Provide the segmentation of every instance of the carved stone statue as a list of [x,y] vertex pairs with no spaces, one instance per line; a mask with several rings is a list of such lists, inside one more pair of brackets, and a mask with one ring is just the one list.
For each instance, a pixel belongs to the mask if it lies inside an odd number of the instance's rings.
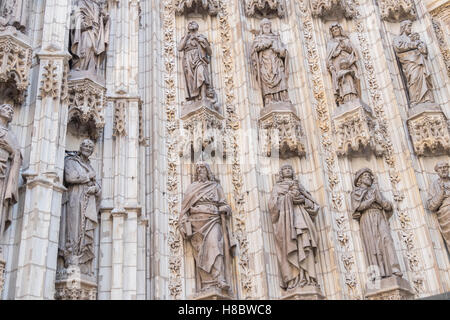
[[311,194],[304,189],[294,177],[294,172],[292,166],[286,165],[281,167],[279,174],[278,180],[272,191],[269,201],[269,210],[273,225],[276,244],[277,255],[281,276],[281,287],[286,290],[290,290],[307,286],[318,286],[315,264],[317,255],[318,234],[314,223],[314,219],[317,215],[320,208],[317,202],[312,198]]
[[279,35],[272,32],[272,25],[269,19],[264,18],[261,22],[260,27],[260,31],[253,42],[251,54],[252,66],[256,73],[258,82],[261,89],[265,107],[274,102],[290,102],[288,94],[288,52],[281,40]]
[[8,104],[4,104],[0,106],[0,211],[0,239],[3,237],[4,231],[8,228],[12,221],[12,215],[11,207],[17,203],[19,194],[18,190],[19,184],[19,176],[22,163],[22,158],[19,145],[15,136],[8,127],[13,118],[14,110],[12,106]]
[[358,77],[358,68],[356,64],[358,58],[356,51],[349,38],[344,33],[342,27],[338,24],[332,24],[330,30],[332,37],[327,46],[327,67],[331,75],[335,97],[337,104],[341,105],[347,102],[360,98],[361,94],[360,81]]
[[198,33],[199,26],[194,20],[188,23],[188,32],[179,43],[178,50],[184,53],[183,58],[183,69],[186,85],[187,101],[204,100],[208,99],[211,97],[215,97],[215,93],[212,87],[210,72],[209,67],[211,60],[212,48],[206,36]]
[[227,294],[230,287],[230,279],[229,274],[230,270],[230,247],[229,236],[226,225],[226,216],[231,215],[231,207],[226,203],[224,192],[220,184],[215,178],[211,171],[210,167],[205,163],[201,162],[196,165],[195,170],[194,182],[187,189],[182,204],[182,209],[179,222],[180,231],[184,239],[189,240],[192,246],[196,265],[197,292],[204,292],[214,288]]
[[426,45],[423,41],[421,41],[417,33],[412,33],[412,22],[409,20],[404,20],[400,26],[401,34],[394,38],[394,48],[399,62],[402,68],[403,74],[405,78],[409,98],[411,107],[424,103],[434,103],[434,98],[432,92],[431,74],[426,64],[428,52]]
[[81,143],[79,152],[69,152],[65,159],[64,170],[64,181],[67,191],[64,195],[63,202],[63,208],[61,218],[60,241],[59,254],[64,262],[64,268],[77,265],[80,269],[81,274],[92,276],[94,273],[93,267],[94,253],[94,233],[98,223],[98,198],[101,192],[101,188],[96,179],[96,173],[90,162],[89,158],[92,154],[94,150],[94,143],[88,139]]
[[109,42],[110,22],[110,17],[106,10],[106,0],[78,0],[75,5],[75,8],[72,14],[72,23],[70,33],[70,51],[72,55],[72,70],[79,71],[87,71],[94,74],[98,73],[106,57],[107,46]]
[[392,204],[382,196],[376,179],[372,171],[366,167],[357,171],[354,181],[354,188],[351,194],[352,214],[355,220],[359,221],[364,251],[366,257],[368,269],[372,271],[370,277],[371,281],[380,278],[386,278],[394,275],[402,277],[398,260],[395,251],[388,220],[392,215]]
[[439,176],[439,179],[434,182],[431,187],[429,198],[427,203],[429,210],[436,213],[440,228],[441,233],[444,239],[448,249],[450,250],[450,181],[449,164],[446,162],[440,162],[436,164],[435,169]]
[[23,0],[0,0],[0,27],[4,27],[11,26],[15,27],[19,32],[25,33],[26,26],[27,22],[28,12],[28,5],[31,1]]

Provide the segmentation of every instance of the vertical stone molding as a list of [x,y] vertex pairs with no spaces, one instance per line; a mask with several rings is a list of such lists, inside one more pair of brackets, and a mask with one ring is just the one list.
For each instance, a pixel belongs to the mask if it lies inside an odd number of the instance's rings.
[[355,18],[356,14],[356,2],[353,0],[310,0],[311,4],[311,8],[313,17],[319,17],[325,20],[336,20],[342,18],[351,19]]
[[417,18],[417,14],[414,2],[413,0],[377,0],[378,5],[380,9],[381,18],[386,21],[391,22],[399,22],[407,19],[411,20],[415,20]]
[[249,17],[254,17],[258,18],[265,17],[277,16],[279,18],[285,17],[286,13],[286,6],[284,0],[242,0],[245,7],[245,14]]
[[30,74],[32,54],[32,50],[29,38],[23,34],[19,32],[13,27],[7,27],[0,30],[0,94],[1,102],[6,102],[5,99],[11,99],[16,103],[21,105],[24,100],[24,96],[28,87],[30,79]]

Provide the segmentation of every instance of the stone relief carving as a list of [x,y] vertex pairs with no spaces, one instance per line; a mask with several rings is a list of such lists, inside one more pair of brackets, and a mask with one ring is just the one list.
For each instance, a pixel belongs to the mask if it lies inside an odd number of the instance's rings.
[[127,134],[126,129],[126,109],[128,105],[127,101],[125,100],[117,100],[119,101],[115,101],[114,108],[114,136],[124,136]]
[[175,12],[179,15],[191,13],[191,12],[204,13],[208,14],[212,16],[216,16],[220,9],[220,0],[175,0]]
[[445,242],[448,249],[450,250],[450,177],[449,166],[448,162],[440,162],[435,165],[435,170],[439,177],[431,186],[427,203],[428,209],[432,212],[436,214],[442,236]]
[[281,287],[288,292],[299,288],[310,287],[318,287],[317,275],[315,266],[318,252],[318,235],[314,220],[320,210],[320,206],[304,188],[294,177],[294,172],[291,165],[283,165],[280,170],[278,180],[273,189],[269,201],[269,211],[273,225],[277,256],[279,268],[281,276]]
[[357,171],[354,181],[354,188],[351,194],[352,212],[353,218],[359,222],[364,251],[366,258],[370,281],[394,276],[403,277],[395,250],[388,220],[392,215],[393,208],[392,203],[385,199],[381,193],[377,180],[372,171],[366,167]]
[[288,65],[288,51],[282,42],[280,36],[272,31],[272,25],[271,21],[265,18],[260,22],[260,31],[256,36],[252,44],[251,55],[252,66],[256,74],[257,80],[262,94],[264,106],[279,102],[285,102],[290,103],[288,92],[288,78],[289,74]]
[[178,46],[178,51],[183,52],[182,66],[186,85],[186,101],[203,101],[212,107],[215,103],[215,91],[212,85],[210,67],[212,48],[206,36],[198,33],[199,26],[194,20],[188,23],[188,32],[181,40]]
[[197,290],[197,294],[203,294],[211,291],[217,291],[219,296],[229,296],[231,291],[231,252],[229,231],[227,225],[227,219],[231,214],[231,207],[227,204],[224,192],[220,184],[215,178],[209,166],[205,163],[201,162],[195,165],[194,181],[187,189],[184,196],[180,216],[179,225],[180,231],[184,239],[190,241],[193,251],[196,268],[196,276],[198,285]]
[[110,22],[110,18],[107,9],[107,2],[104,0],[78,0],[72,13],[71,19],[70,42],[70,52],[72,55],[72,62],[71,69],[75,71],[83,71],[95,75],[99,74],[106,57],[107,46],[109,42]]
[[[89,158],[93,153],[95,145],[90,139],[82,141],[79,152],[69,152],[65,158],[64,171],[64,182],[67,189],[63,197],[63,205],[61,217],[61,222],[59,246],[59,254],[60,262],[58,272],[59,276],[57,280],[65,279],[69,275],[67,271],[73,268],[81,274],[91,280],[94,275],[94,270],[93,261],[95,257],[94,246],[94,233],[98,223],[98,213],[99,197],[101,192],[101,188],[96,178],[96,173],[90,162]],[[90,281],[95,283],[95,279]]]
[[338,106],[357,99],[361,98],[361,88],[358,73],[359,73],[358,68],[356,63],[358,59],[356,50],[347,35],[345,35],[342,28],[343,27],[336,23],[330,26],[330,32],[332,36],[327,45],[327,67],[331,75],[335,98]]
[[399,22],[403,20],[408,19],[415,20],[417,16],[416,9],[413,0],[377,0],[378,5],[380,9],[380,12],[382,19],[391,22]]
[[53,60],[49,60],[47,64],[43,66],[43,70],[41,83],[40,94],[40,98],[50,97],[54,99],[58,97],[60,88],[59,84],[58,73],[57,74],[58,67]]
[[421,41],[418,33],[412,33],[412,23],[409,19],[401,22],[400,28],[401,34],[394,38],[394,48],[404,76],[406,84],[410,105],[412,108],[420,104],[429,103],[434,103],[434,99],[432,89],[431,74],[427,66],[427,59],[428,53],[426,44],[422,41]]
[[28,13],[28,6],[31,1],[23,0],[0,0],[0,28],[4,28],[10,26],[23,33],[25,33],[27,23]]
[[12,106],[8,104],[4,104],[0,106],[0,192],[0,239],[2,239],[4,232],[10,225],[12,221],[12,206],[18,202],[19,192],[19,176],[22,163],[22,157],[20,147],[14,134],[9,128],[9,124],[13,118],[14,110]]
[[311,4],[312,14],[315,17],[319,17],[325,20],[332,20],[339,19],[343,17],[350,19],[354,18],[356,15],[356,4],[354,0],[311,0]]
[[245,12],[248,17],[263,17],[270,16],[274,15],[280,17],[278,18],[282,18],[286,15],[286,10],[284,0],[244,0]]

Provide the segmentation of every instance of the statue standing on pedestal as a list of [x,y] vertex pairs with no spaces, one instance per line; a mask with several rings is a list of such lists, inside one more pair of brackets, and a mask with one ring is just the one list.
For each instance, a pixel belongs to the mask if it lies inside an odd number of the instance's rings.
[[332,38],[327,45],[327,67],[332,77],[333,87],[336,101],[338,105],[360,98],[361,94],[360,81],[358,77],[358,68],[356,64],[357,60],[358,60],[356,51],[349,38],[344,34],[341,26],[337,23],[331,25],[330,30]]
[[197,292],[202,292],[212,289],[223,290],[226,294],[230,288],[230,275],[231,267],[229,234],[226,224],[226,217],[231,214],[231,207],[226,203],[224,192],[220,184],[215,178],[211,171],[210,166],[202,162],[196,165],[195,170],[194,182],[187,188],[182,204],[182,209],[179,222],[180,231],[184,239],[189,240],[192,246],[196,265],[196,276],[198,285]]
[[317,254],[318,234],[314,223],[314,219],[318,214],[320,207],[316,201],[312,198],[311,194],[304,189],[294,177],[294,172],[292,166],[286,165],[280,168],[279,179],[273,189],[271,195],[269,202],[269,210],[273,226],[276,243],[277,255],[281,276],[281,287],[286,290],[294,289],[299,287],[312,286],[318,286],[315,266]]
[[272,25],[269,19],[264,18],[261,22],[260,27],[260,31],[253,42],[251,54],[252,66],[256,73],[258,82],[261,89],[265,107],[274,102],[290,102],[288,91],[288,52],[281,40],[280,36],[272,32]]
[[110,18],[106,10],[106,0],[78,0],[75,4],[75,8],[72,14],[72,23],[70,33],[70,51],[72,55],[72,70],[81,71],[88,71],[94,74],[98,73],[106,57],[107,46],[109,42]]
[[191,101],[197,101],[206,99],[215,96],[214,90],[212,86],[210,71],[209,69],[211,61],[212,48],[206,36],[198,33],[199,25],[194,20],[188,23],[188,33],[183,37],[178,46],[178,51],[183,52],[183,69],[186,85],[186,100]]
[[404,20],[400,26],[401,34],[394,38],[394,48],[405,78],[411,106],[413,107],[419,104],[426,103],[434,103],[434,98],[432,92],[431,74],[426,64],[428,52],[425,43],[421,41],[417,33],[412,33],[412,22],[409,20]]
[[446,162],[440,162],[436,164],[435,169],[439,176],[439,179],[434,182],[431,186],[430,195],[427,203],[429,210],[436,213],[440,228],[440,230],[448,249],[450,250],[450,181],[449,164]]
[[368,269],[374,271],[370,276],[371,281],[377,278],[386,278],[394,275],[402,277],[398,260],[396,255],[388,219],[392,216],[392,204],[382,196],[378,185],[372,171],[366,167],[358,171],[354,180],[354,188],[351,194],[352,210],[352,215],[355,220],[359,221],[364,251],[366,257]]
[[59,253],[64,262],[64,268],[71,266],[76,266],[80,267],[80,273],[91,276],[94,274],[93,266],[94,254],[94,233],[98,223],[98,198],[101,192],[101,188],[96,179],[96,173],[90,162],[89,158],[92,154],[94,150],[94,143],[88,139],[81,143],[79,152],[69,152],[65,159],[64,170],[64,182],[67,189],[63,199],[63,208],[61,216],[60,243]]
[[4,104],[0,106],[0,211],[0,239],[3,237],[4,231],[8,228],[12,221],[12,213],[11,209],[12,205],[17,204],[19,193],[18,189],[19,185],[19,176],[22,163],[22,158],[19,145],[15,136],[9,128],[9,123],[12,121],[14,110],[12,106],[8,104]]
[[19,32],[25,33],[26,26],[28,14],[28,5],[30,1],[26,0],[0,0],[0,27],[4,27],[11,26],[15,27]]

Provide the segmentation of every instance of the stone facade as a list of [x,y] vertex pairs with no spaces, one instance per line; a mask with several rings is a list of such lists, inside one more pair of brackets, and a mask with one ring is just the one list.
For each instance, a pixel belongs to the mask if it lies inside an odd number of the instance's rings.
[[[449,1],[443,0],[358,0],[210,0],[206,1],[188,0],[37,0],[0,2],[0,119],[0,150],[5,155],[0,161],[0,185],[2,205],[0,232],[0,299],[119,300],[200,299],[345,299],[417,299],[450,292],[450,266],[447,229],[450,149]],[[297,240],[291,241],[297,262],[288,260],[278,248],[280,227],[272,219],[282,211],[293,220]],[[206,214],[214,223],[214,234],[226,240],[206,240],[208,235],[198,229],[180,231],[180,225]],[[223,252],[223,266],[217,261],[211,270],[204,270],[201,254]],[[77,237],[66,237],[66,210],[76,211]],[[210,178],[195,186],[198,163],[207,163]],[[367,258],[371,250],[388,252],[380,261]],[[279,261],[301,265],[286,273]],[[371,177],[367,183],[353,181],[364,171]],[[82,156],[81,143],[90,139],[89,154]],[[75,188],[67,179],[70,170],[78,174]],[[290,179],[280,179],[280,168],[290,168]],[[379,230],[367,231],[371,220],[381,221]],[[77,171],[67,165],[68,158],[78,161]],[[206,191],[213,185],[220,191],[218,196]],[[206,190],[199,199],[195,195],[195,189]],[[14,196],[7,190],[16,185]],[[11,145],[10,135],[18,141]]]

